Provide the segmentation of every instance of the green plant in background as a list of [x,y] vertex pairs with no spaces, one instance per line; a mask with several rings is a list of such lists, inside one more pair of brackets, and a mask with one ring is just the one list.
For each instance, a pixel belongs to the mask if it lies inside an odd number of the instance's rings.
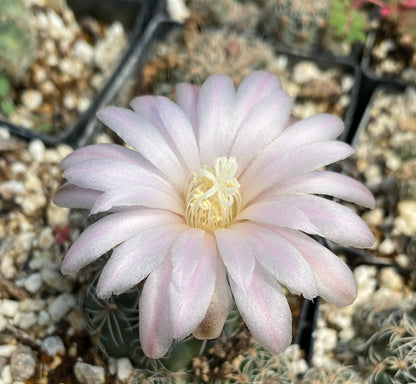
[[329,24],[335,37],[342,39],[346,39],[351,44],[358,42],[364,43],[366,39],[367,18],[360,10],[352,7],[351,0],[330,0],[329,17]]
[[[247,336],[242,330],[244,326],[236,307],[232,310],[224,326],[223,333],[219,340],[205,341],[198,340],[191,336],[181,342],[174,344],[167,356],[157,360],[147,358],[142,351],[140,344],[138,327],[139,321],[138,301],[140,296],[140,289],[136,288],[122,294],[105,299],[98,298],[95,291],[96,278],[85,292],[82,304],[88,330],[94,345],[107,357],[128,357],[137,368],[134,378],[134,382],[153,384],[176,383],[190,383],[211,382],[215,384],[262,383],[276,382],[284,384],[290,384],[295,383],[295,375],[290,368],[288,360],[284,354],[274,355],[267,351],[256,343],[252,344],[251,336]],[[238,361],[230,373],[222,375],[221,369],[228,364],[228,371],[231,364],[231,360]],[[198,372],[196,367],[198,360],[207,372]]]
[[327,18],[329,9],[328,0],[302,1],[304,0],[268,0],[265,5],[262,23],[266,35],[273,35],[289,46],[309,48],[314,48],[320,45],[323,37],[324,31],[327,26]]
[[284,354],[273,355],[258,344],[254,343],[252,348],[244,354],[237,370],[224,379],[213,381],[214,384],[228,384],[251,383],[268,383],[291,384],[295,384],[295,375],[290,369],[288,360]]
[[36,44],[31,29],[31,18],[28,10],[22,0],[0,0],[0,73],[7,77],[12,81],[16,81],[22,77],[34,58]]
[[361,384],[362,380],[356,371],[352,367],[344,366],[337,364],[333,364],[335,365],[320,367],[314,367],[309,369],[301,380],[301,384]]
[[114,295],[107,299],[97,298],[96,289],[96,278],[89,286],[84,295],[82,305],[88,331],[95,347],[107,357],[127,357],[137,366],[149,371],[178,372],[185,371],[191,366],[193,358],[198,355],[203,347],[204,342],[191,337],[173,345],[169,354],[158,360],[149,359],[144,354],[141,348],[139,338],[139,310],[138,305],[140,294],[140,288],[135,288],[119,295]]
[[392,384],[416,382],[416,314],[415,299],[396,303],[394,307],[381,303],[369,302],[354,316],[355,328],[358,332],[356,340],[352,342],[357,368],[365,377],[368,383],[381,384],[387,383]]
[[12,88],[11,83],[8,77],[5,73],[0,73],[0,113],[5,114],[3,115],[9,116],[14,112],[15,106],[11,97],[10,98],[11,90]]

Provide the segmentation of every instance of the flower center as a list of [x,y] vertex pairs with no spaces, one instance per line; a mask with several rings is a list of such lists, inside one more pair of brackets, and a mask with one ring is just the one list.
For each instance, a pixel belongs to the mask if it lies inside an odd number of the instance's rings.
[[229,227],[239,211],[241,202],[241,198],[239,190],[240,184],[234,176],[238,166],[234,156],[228,159],[224,157],[216,158],[213,168],[209,169],[206,166],[197,173],[192,172],[192,179],[187,187],[186,206],[186,219],[188,225],[205,230],[212,233],[215,229]]

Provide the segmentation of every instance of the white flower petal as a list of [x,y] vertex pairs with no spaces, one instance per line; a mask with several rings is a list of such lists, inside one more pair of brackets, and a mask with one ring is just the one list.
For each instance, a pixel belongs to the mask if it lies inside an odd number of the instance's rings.
[[73,165],[65,170],[63,175],[70,183],[86,189],[91,189],[99,191],[108,191],[117,190],[128,188],[132,189],[139,185],[145,187],[158,189],[166,193],[181,195],[174,186],[153,172],[135,165],[116,160],[106,159],[93,159],[78,163]]
[[315,274],[320,296],[325,300],[335,305],[342,306],[346,306],[352,304],[356,297],[357,293],[357,289],[354,277],[351,271],[343,261],[324,246],[301,232],[283,228],[274,227],[273,230],[295,246],[309,264]]
[[97,198],[91,210],[91,214],[93,214],[108,211],[114,208],[123,208],[135,206],[138,207],[145,207],[161,209],[165,209],[183,216],[185,210],[183,198],[182,200],[174,193],[167,193],[158,189],[138,186],[134,188],[129,187],[122,190],[119,189],[106,192]]
[[351,156],[354,151],[352,147],[345,143],[334,141],[326,141],[322,142],[302,145],[287,152],[280,153],[276,152],[274,158],[255,167],[251,166],[248,171],[244,173],[240,179],[241,188],[244,193],[242,196],[244,206],[261,193],[279,182],[299,175],[304,174],[337,161]]
[[110,258],[105,265],[101,273],[97,286],[97,294],[101,297],[109,297],[112,293],[119,294],[133,287],[139,283],[151,272],[158,266],[168,253],[171,245],[181,233],[186,230],[186,226],[182,224],[176,224],[164,225],[145,230],[125,241],[114,250]]
[[269,273],[256,264],[256,266],[249,289],[245,290],[232,279],[230,279],[230,283],[233,295],[240,313],[254,338],[258,342],[273,353],[279,353],[289,346],[291,339],[291,312],[287,301],[278,283],[271,277]]
[[215,288],[206,314],[202,322],[198,326],[198,327],[192,334],[198,339],[210,339],[219,337],[222,331],[225,322],[233,306],[233,300],[230,288],[227,280],[225,267],[223,263],[220,259],[217,259],[217,270]]
[[133,211],[128,211],[111,214],[101,219],[87,228],[85,230],[73,244],[67,253],[62,263],[61,270],[63,274],[69,274],[76,273],[82,268],[92,262],[105,253],[124,241],[146,229],[165,224],[174,223],[180,223],[183,221],[176,215],[163,210],[149,209],[138,209]]
[[124,140],[131,145],[145,158],[157,168],[180,189],[183,185],[186,178],[183,167],[181,163],[166,141],[156,127],[133,111],[124,108],[114,107],[106,107],[97,113],[98,118]]
[[61,207],[76,208],[91,209],[98,197],[102,195],[101,191],[79,187],[68,182],[65,182],[57,191],[52,201],[57,205]]
[[63,159],[59,167],[64,170],[74,165],[88,160],[97,159],[109,159],[127,162],[150,170],[157,170],[152,165],[137,152],[119,145],[107,143],[95,144],[78,149],[67,156]]
[[215,286],[217,265],[217,257],[216,246],[214,237],[210,234],[198,229],[191,228],[182,234],[173,245],[171,250],[173,267],[172,278],[169,289],[169,297],[171,328],[171,332],[175,339],[180,340],[194,331],[205,317],[211,301]]
[[228,76],[222,75],[213,75],[206,80],[200,89],[198,103],[198,120],[199,146],[202,165],[212,166],[218,157],[227,155],[226,150],[230,146],[226,141],[228,128],[230,124],[233,104],[235,99],[235,92],[233,82]]
[[171,277],[172,267],[170,258],[166,257],[159,267],[152,272],[146,280],[140,297],[139,308],[139,326],[140,342],[144,353],[149,357],[155,359],[159,359],[167,353],[174,337],[170,334],[170,324],[168,298],[168,289]]
[[[309,144],[332,140],[338,136],[343,130],[344,126],[342,121],[336,116],[325,114],[318,114],[296,122],[285,129],[271,142],[263,149],[244,172],[241,176],[249,180],[259,172],[266,165],[274,161],[284,153],[291,153],[294,148],[300,147]],[[306,146],[302,148],[308,148]]]
[[245,235],[237,230],[234,230],[233,225],[229,228],[225,229],[218,229],[214,232],[219,252],[229,275],[244,290],[248,289],[250,285],[254,269],[255,263],[252,246],[247,240]]
[[187,167],[189,171],[199,170],[201,167],[199,153],[194,132],[191,123],[185,114],[175,103],[164,97],[157,97],[157,102],[159,109],[160,115],[165,127],[180,155]]
[[271,94],[263,98],[255,105],[254,105],[241,124],[238,130],[230,151],[230,156],[235,156],[238,160],[239,169],[237,176],[242,173],[264,147],[283,130],[289,119],[292,105],[292,100],[282,89],[277,89]]
[[249,246],[253,251],[256,260],[270,273],[274,276],[279,283],[289,289],[292,293],[301,294],[308,299],[313,299],[319,294],[314,274],[310,266],[294,246],[276,233],[258,225],[245,222],[246,223],[237,224],[232,227],[239,232],[249,240]]
[[186,83],[181,83],[176,86],[176,96],[177,102],[189,120],[193,128],[195,137],[198,143],[199,134],[198,133],[198,120],[197,109],[199,93],[199,88],[198,86]]
[[291,178],[282,182],[278,183],[258,196],[257,195],[256,201],[268,199],[281,195],[300,194],[322,194],[332,196],[370,208],[374,208],[375,202],[373,195],[363,184],[348,176],[328,171],[312,171],[312,172]]
[[251,205],[242,211],[236,218],[236,220],[252,220],[261,223],[290,228],[325,237],[340,244],[363,248],[372,246],[374,242],[374,236],[366,224],[362,219],[349,209],[332,201],[320,197],[307,195],[300,196],[280,196],[274,199],[259,202]]

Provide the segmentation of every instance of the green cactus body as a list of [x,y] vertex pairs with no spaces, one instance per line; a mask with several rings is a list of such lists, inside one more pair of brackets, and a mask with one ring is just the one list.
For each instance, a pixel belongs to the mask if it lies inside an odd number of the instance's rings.
[[358,331],[358,336],[363,342],[353,346],[356,355],[356,362],[359,369],[365,377],[367,383],[381,384],[388,383],[388,384],[411,383],[416,382],[416,317],[415,300],[406,300],[398,306],[393,308],[383,308],[374,310],[370,307],[355,316],[356,328]]
[[91,285],[88,289],[83,299],[83,309],[87,325],[87,329],[91,336],[93,342],[99,350],[107,356],[118,357],[129,357],[132,361],[137,362],[144,356],[140,348],[140,344],[134,340],[138,340],[138,307],[139,291],[135,289],[117,296],[113,296],[107,299],[98,298],[96,294],[95,285]]
[[310,368],[306,373],[302,379],[301,384],[361,384],[362,382],[357,372],[353,370],[353,368],[336,364],[331,366],[317,367]]
[[320,45],[326,25],[329,5],[327,0],[306,1],[300,0],[269,0],[266,4],[264,16],[265,27],[266,33],[273,33],[287,45],[302,48],[315,48]]
[[358,10],[351,7],[351,0],[330,0],[329,23],[332,29],[334,36],[341,39],[345,39],[350,43],[360,42],[364,43],[366,39],[365,29],[367,24],[366,16]]
[[26,70],[31,64],[34,57],[36,44],[30,26],[31,21],[30,14],[22,0],[0,0],[0,72],[5,72],[11,79],[16,81],[23,76]]
[[284,354],[274,355],[266,350],[255,342],[252,347],[247,352],[243,354],[242,358],[236,371],[228,375],[226,378],[213,381],[214,384],[227,384],[250,383],[268,383],[291,384],[296,383],[295,376],[291,370],[287,359]]

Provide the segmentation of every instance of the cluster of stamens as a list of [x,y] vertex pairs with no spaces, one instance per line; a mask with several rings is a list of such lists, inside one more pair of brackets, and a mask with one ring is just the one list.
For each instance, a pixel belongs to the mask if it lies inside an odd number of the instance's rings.
[[241,199],[239,190],[241,186],[234,176],[237,170],[238,166],[234,157],[227,158],[221,157],[216,159],[213,167],[208,170],[206,166],[197,173],[192,172],[192,180],[189,182],[186,195],[186,218],[188,225],[205,230],[212,233],[216,228],[225,228],[229,227],[240,209]]

